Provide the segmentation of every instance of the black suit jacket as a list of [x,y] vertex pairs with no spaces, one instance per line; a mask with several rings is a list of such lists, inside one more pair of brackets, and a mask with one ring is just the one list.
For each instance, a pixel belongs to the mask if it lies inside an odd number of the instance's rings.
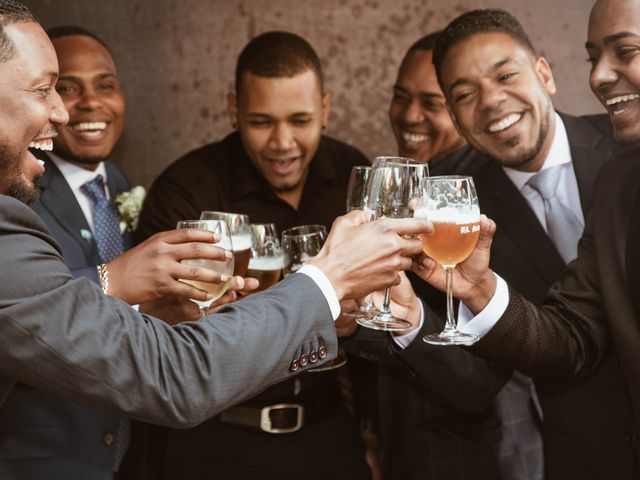
[[[0,477],[10,474],[11,478],[45,479],[49,480],[75,478],[91,480],[112,480],[118,416],[64,400],[50,394],[19,384],[0,409]],[[90,235],[91,231],[73,193],[63,175],[54,163],[45,154],[45,173],[38,183],[42,191],[39,200],[31,206],[43,220],[59,244],[66,264],[75,276],[86,276],[97,281],[96,266],[101,263],[95,239]],[[129,190],[129,183],[120,170],[111,163],[106,162],[107,184],[111,198],[122,192]],[[125,250],[132,246],[131,233],[125,231],[123,238]]]

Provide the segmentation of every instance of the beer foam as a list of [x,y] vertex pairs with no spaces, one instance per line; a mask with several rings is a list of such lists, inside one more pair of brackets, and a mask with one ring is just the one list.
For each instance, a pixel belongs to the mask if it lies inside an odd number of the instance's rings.
[[215,246],[222,248],[226,250],[231,250],[231,243],[228,238],[224,238],[223,236],[219,242],[215,243]]
[[444,208],[436,210],[431,210],[427,207],[422,207],[415,210],[414,215],[415,218],[425,218],[435,223],[444,223],[467,224],[479,222],[480,213],[479,209],[469,209],[465,211],[461,211],[454,208]]
[[280,256],[268,257],[263,257],[251,258],[249,264],[249,269],[256,270],[279,270],[284,268],[286,259],[285,255],[278,255]]
[[232,242],[234,251],[240,251],[250,249],[252,246],[252,240],[251,235],[243,234],[241,235],[232,235]]

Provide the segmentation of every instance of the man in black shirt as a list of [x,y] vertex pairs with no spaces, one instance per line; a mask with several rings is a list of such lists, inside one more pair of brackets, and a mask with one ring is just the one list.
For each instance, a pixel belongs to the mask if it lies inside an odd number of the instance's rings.
[[[369,164],[363,154],[354,148],[321,134],[328,120],[330,96],[324,89],[319,59],[309,44],[297,35],[281,32],[271,32],[259,36],[248,44],[239,57],[236,72],[236,93],[228,96],[228,108],[232,125],[238,130],[219,142],[204,146],[186,155],[164,171],[151,188],[140,219],[139,232],[145,237],[175,224],[179,219],[198,218],[202,210],[217,210],[248,214],[252,222],[275,222],[279,230],[302,224],[330,225],[336,216],[344,213],[347,182],[353,166]],[[239,407],[235,407],[191,430],[169,430],[164,448],[164,478],[200,478],[205,475],[215,478],[294,478],[300,475],[311,478],[357,479],[369,477],[358,432],[342,403],[336,370],[303,375],[274,386]],[[260,416],[282,402],[295,405],[283,411],[277,427],[297,430],[291,433],[274,433],[260,424]],[[295,417],[299,410],[303,412],[301,422]]]

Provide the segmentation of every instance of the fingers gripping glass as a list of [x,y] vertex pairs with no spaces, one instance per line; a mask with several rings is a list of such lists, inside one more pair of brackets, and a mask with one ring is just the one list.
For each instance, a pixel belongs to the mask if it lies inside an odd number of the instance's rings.
[[228,224],[232,239],[234,260],[235,262],[233,275],[247,277],[248,266],[251,254],[252,241],[248,215],[234,213],[215,211],[202,211],[200,218],[202,220],[224,220]]
[[[234,258],[224,261],[218,261],[203,259],[186,259],[180,262],[184,264],[207,268],[228,276],[229,280],[223,283],[211,283],[194,280],[181,279],[181,281],[208,292],[213,296],[211,299],[203,301],[191,299],[200,309],[201,316],[205,316],[206,312],[210,305],[224,294],[228,290],[233,272],[234,266]],[[177,229],[187,228],[191,228],[211,231],[221,239],[216,245],[227,250],[232,250],[232,241],[228,226],[225,221],[217,220],[184,220],[177,223]]]
[[424,253],[437,262],[444,268],[446,276],[447,304],[447,316],[444,330],[440,333],[425,336],[424,341],[431,344],[444,345],[470,345],[478,341],[478,336],[457,331],[454,313],[452,293],[454,270],[457,264],[463,261],[471,254],[478,240],[480,229],[480,210],[477,196],[472,178],[460,176],[441,176],[428,179],[415,212],[415,217],[428,218],[433,224],[435,232],[431,235],[422,235]]
[[[413,217],[413,209],[417,198],[419,198],[422,186],[429,175],[428,165],[408,158],[400,157],[377,157],[371,170],[367,184],[365,203],[365,211],[370,214],[372,218],[388,217],[401,218]],[[390,288],[385,289],[383,305],[378,314],[371,317],[361,317],[356,320],[362,326],[378,330],[391,331],[403,331],[411,328],[411,324],[407,320],[398,318],[393,315],[390,308]]]

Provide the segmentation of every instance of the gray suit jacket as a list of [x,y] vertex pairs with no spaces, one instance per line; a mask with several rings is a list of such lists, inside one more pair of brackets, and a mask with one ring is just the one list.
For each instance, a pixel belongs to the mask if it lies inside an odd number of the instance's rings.
[[302,274],[292,275],[276,287],[230,305],[214,316],[173,327],[151,317],[140,314],[116,298],[103,295],[98,285],[85,278],[73,279],[63,261],[57,245],[42,222],[30,208],[16,200],[3,195],[0,199],[0,237],[3,247],[0,265],[0,402],[5,398],[14,382],[19,381],[67,399],[142,420],[177,427],[193,426],[236,403],[253,396],[271,384],[293,375],[289,365],[303,354],[325,346],[329,354],[319,364],[336,357],[337,341],[329,307],[320,290],[312,280]]

